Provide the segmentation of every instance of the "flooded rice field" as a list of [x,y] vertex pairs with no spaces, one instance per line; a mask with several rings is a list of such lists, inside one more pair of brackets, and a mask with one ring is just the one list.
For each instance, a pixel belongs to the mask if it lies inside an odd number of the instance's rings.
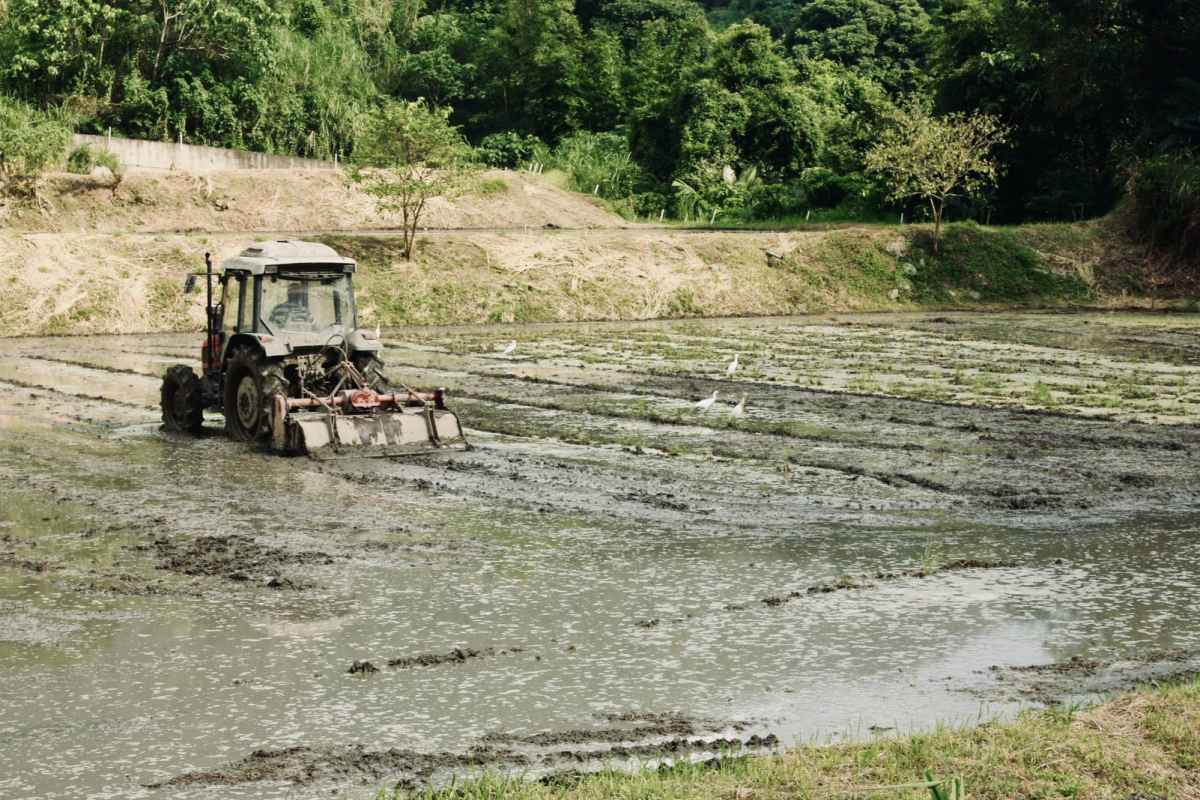
[[[196,363],[199,335],[0,340],[0,742],[0,798],[164,798],[223,797],[371,797],[379,787],[414,786],[495,767],[535,776],[566,770],[877,735],[1007,715],[1026,704],[1071,700],[1200,667],[1200,319],[1193,315],[944,314],[392,331],[386,356],[388,376],[410,385],[445,385],[474,445],[470,452],[394,460],[281,458],[224,439],[215,416],[202,438],[171,437],[158,430],[158,377],[173,362]],[[716,392],[707,412],[693,405]]]

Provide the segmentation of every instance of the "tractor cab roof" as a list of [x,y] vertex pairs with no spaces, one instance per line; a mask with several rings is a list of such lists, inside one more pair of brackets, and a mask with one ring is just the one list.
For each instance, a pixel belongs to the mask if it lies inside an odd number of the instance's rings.
[[272,274],[278,272],[280,267],[304,269],[316,269],[333,267],[340,272],[354,273],[356,261],[341,255],[325,244],[295,240],[277,240],[257,243],[248,247],[235,257],[224,261],[221,266],[225,272],[246,272],[253,275]]

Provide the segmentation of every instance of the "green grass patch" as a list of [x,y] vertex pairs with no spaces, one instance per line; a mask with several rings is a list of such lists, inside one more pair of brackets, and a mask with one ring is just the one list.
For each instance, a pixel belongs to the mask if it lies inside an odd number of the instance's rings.
[[965,301],[1018,304],[1049,302],[1083,301],[1090,296],[1090,289],[1079,275],[1054,272],[1036,250],[1024,241],[1019,231],[987,228],[971,223],[950,225],[944,231],[939,254],[933,254],[928,233],[923,230],[909,234],[913,250],[919,253],[912,281],[917,300],[928,303],[956,303]]
[[508,183],[505,179],[496,177],[479,179],[471,189],[471,193],[485,196],[499,194],[505,192],[510,188]]
[[[534,781],[492,774],[411,795],[401,789],[379,792],[380,800],[416,797],[425,800],[568,800],[702,798],[772,800],[788,798],[895,798],[912,800],[954,796],[949,789],[959,783],[964,795],[981,800],[1012,798],[1066,798],[1192,797],[1200,788],[1200,680],[1173,686],[1149,688],[1126,694],[1089,709],[1054,708],[1025,712],[1010,723],[987,722],[970,728],[943,726],[929,732],[844,745],[797,747],[772,756],[754,757],[734,752],[705,763],[685,763],[629,773],[612,770],[586,775],[575,773]],[[931,775],[938,783],[936,794],[925,782]]]

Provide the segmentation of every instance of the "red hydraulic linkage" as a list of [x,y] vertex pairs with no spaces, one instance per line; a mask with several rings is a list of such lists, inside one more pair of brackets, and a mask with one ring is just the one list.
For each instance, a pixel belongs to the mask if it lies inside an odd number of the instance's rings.
[[425,404],[432,402],[437,409],[444,408],[444,388],[439,388],[431,391],[408,390],[404,392],[384,394],[377,393],[370,389],[346,389],[325,397],[286,398],[286,406],[287,410],[319,408],[342,408],[360,411],[368,411],[383,407],[400,407],[410,402]]

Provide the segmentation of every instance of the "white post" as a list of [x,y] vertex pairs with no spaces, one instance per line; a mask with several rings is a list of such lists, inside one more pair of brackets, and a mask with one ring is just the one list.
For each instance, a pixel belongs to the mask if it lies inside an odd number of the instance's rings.
[[660,211],[659,221],[660,223],[664,220],[665,214],[665,208],[661,210]]
[[717,214],[717,209],[714,208],[711,215],[709,224],[711,225],[715,222],[715,218]]
[[810,209],[806,211],[806,215],[805,219],[806,223],[809,221],[811,213],[811,209]]
[[106,149],[111,150],[112,129],[110,125],[107,130],[106,145]]
[[594,195],[598,195],[599,186],[598,182],[595,186],[593,193]]
[[904,212],[901,212],[900,217],[900,225],[904,225]]

